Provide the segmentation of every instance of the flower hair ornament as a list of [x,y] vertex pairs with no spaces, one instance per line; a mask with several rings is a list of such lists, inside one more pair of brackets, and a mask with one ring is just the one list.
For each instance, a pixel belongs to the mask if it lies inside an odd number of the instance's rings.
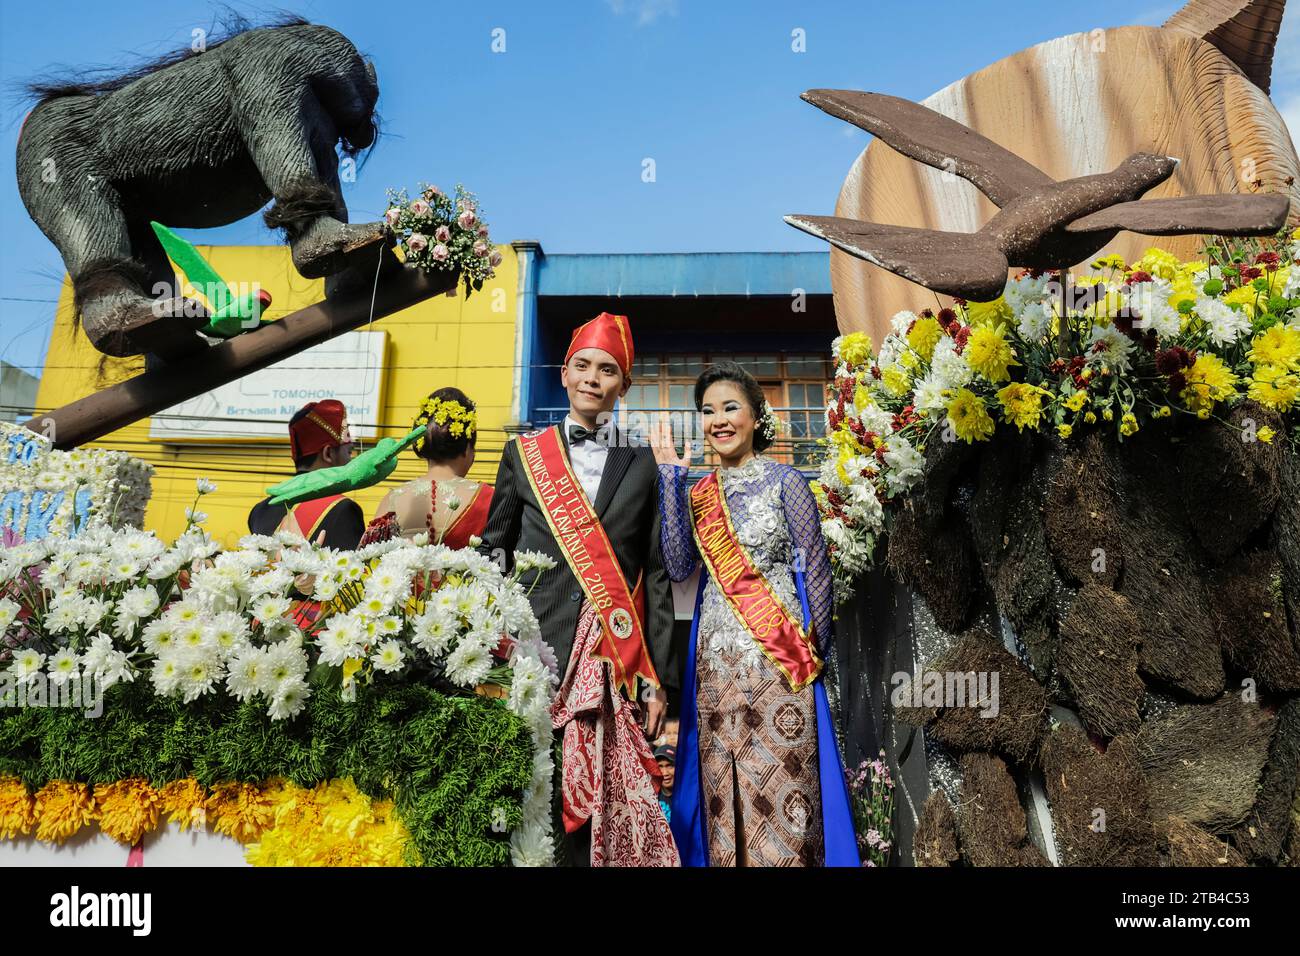
[[414,420],[413,427],[424,426],[430,427],[434,425],[447,427],[449,433],[452,438],[459,438],[463,436],[471,440],[474,436],[477,428],[476,411],[467,409],[458,401],[430,397],[422,403],[421,410]]
[[769,402],[764,400],[762,411],[756,426],[759,433],[770,443],[774,441],[780,428],[780,421]]

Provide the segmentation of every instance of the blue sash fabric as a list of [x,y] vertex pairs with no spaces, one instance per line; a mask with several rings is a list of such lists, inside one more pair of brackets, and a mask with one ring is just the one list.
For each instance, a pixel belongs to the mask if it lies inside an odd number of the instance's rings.
[[[683,866],[704,867],[709,866],[707,837],[703,812],[700,770],[696,679],[698,631],[703,593],[707,578],[706,570],[701,576],[691,628],[683,687],[683,703],[679,728],[678,758],[670,824]],[[861,866],[848,792],[823,679],[819,677],[813,684],[817,725],[818,761],[826,866],[857,867]],[[795,581],[802,608],[805,628],[809,626],[810,616],[802,572],[795,570]]]

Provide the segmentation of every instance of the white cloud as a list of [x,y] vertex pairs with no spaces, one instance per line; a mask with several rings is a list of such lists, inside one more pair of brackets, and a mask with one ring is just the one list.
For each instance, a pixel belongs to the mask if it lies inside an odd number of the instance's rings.
[[676,17],[678,10],[678,0],[606,0],[607,4],[615,15],[621,16],[630,12],[636,15],[638,27],[649,25],[665,13]]

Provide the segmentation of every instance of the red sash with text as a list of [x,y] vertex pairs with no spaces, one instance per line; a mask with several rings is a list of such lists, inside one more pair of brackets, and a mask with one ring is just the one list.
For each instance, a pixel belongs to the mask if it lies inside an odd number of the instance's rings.
[[789,614],[737,538],[718,477],[715,471],[696,483],[690,494],[690,508],[695,541],[714,582],[772,664],[783,674],[793,691],[799,691],[817,678],[823,666],[810,636]]
[[526,474],[553,535],[572,572],[601,619],[603,634],[590,656],[610,662],[614,687],[624,689],[632,699],[636,699],[636,681],[642,678],[658,689],[660,683],[646,648],[641,607],[622,572],[607,534],[572,469],[556,426],[534,434],[519,436],[519,450]]

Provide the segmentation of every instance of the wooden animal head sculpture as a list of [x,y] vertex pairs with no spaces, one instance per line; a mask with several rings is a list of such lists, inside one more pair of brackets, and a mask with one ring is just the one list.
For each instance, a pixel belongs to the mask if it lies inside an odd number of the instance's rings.
[[17,185],[30,216],[60,251],[72,281],[82,327],[97,349],[114,357],[150,353],[172,358],[202,350],[206,344],[195,332],[209,321],[199,310],[157,295],[155,290],[173,285],[173,270],[150,225],[152,219],[171,227],[206,228],[235,222],[274,200],[264,217],[268,226],[285,230],[295,266],[304,277],[335,276],[367,249],[376,257],[385,234],[383,223],[349,225],[340,185],[338,148],[351,157],[372,144],[377,132],[374,110],[379,93],[375,71],[346,37],[329,28],[293,18],[272,27],[240,27],[199,53],[186,49],[135,71],[107,79],[30,84],[39,101],[23,122],[17,149]]
[[[991,141],[1048,180],[1062,181],[1116,170],[1129,157],[1140,152],[1179,160],[1166,179],[1152,182],[1143,206],[1153,199],[1214,193],[1273,193],[1290,197],[1293,223],[1300,208],[1300,163],[1285,124],[1268,97],[1273,52],[1285,0],[1193,0],[1160,27],[1123,27],[1070,35],[1026,49],[956,82],[923,101],[923,105]],[[843,219],[960,233],[978,233],[1000,210],[991,196],[949,163],[933,168],[901,153],[881,134],[854,163],[840,192],[834,213]],[[867,330],[879,342],[896,311],[936,305],[932,293],[836,247],[831,254],[832,285],[841,330]],[[1131,261],[1153,242],[1122,230],[1069,264],[1078,265],[1099,252],[1120,254]],[[1202,243],[1192,235],[1162,241],[1159,245],[1184,258],[1192,258]]]

